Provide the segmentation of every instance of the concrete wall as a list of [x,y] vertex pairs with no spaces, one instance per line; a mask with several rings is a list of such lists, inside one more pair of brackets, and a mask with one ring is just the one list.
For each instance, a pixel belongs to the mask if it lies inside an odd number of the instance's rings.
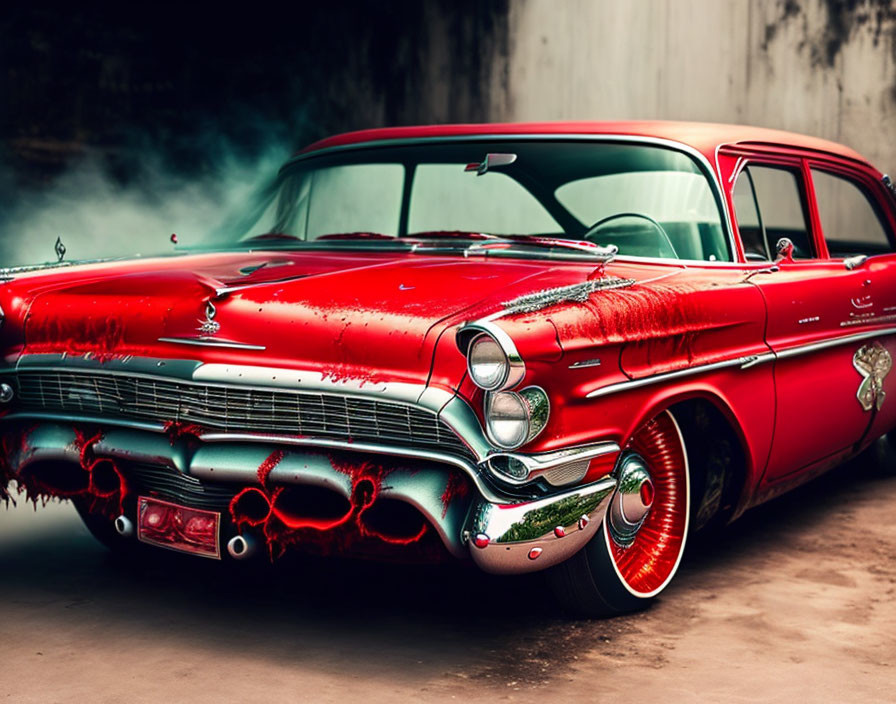
[[896,43],[896,2],[886,0],[512,0],[509,18],[509,51],[506,63],[496,66],[493,80],[501,82],[505,90],[492,90],[491,119],[522,120],[605,119],[681,119],[744,123],[779,128],[821,136],[851,145],[884,170],[896,171]]

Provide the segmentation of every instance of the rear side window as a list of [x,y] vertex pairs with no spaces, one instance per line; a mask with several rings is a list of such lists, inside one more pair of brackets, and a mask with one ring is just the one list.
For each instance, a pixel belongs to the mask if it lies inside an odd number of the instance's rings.
[[766,166],[750,165],[739,175],[733,192],[738,226],[748,259],[773,258],[778,240],[786,237],[794,243],[794,258],[811,258],[815,256],[808,224],[807,211],[797,171],[786,168]]
[[831,257],[846,257],[859,254],[873,255],[893,251],[891,239],[883,223],[877,206],[864,189],[852,180],[829,172],[813,168],[811,172],[817,200],[820,222]]

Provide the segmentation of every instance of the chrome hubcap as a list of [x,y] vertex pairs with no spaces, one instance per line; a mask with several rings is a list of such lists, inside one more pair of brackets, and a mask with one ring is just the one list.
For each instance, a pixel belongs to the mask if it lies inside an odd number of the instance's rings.
[[608,524],[611,536],[618,545],[625,547],[632,544],[653,503],[655,492],[646,463],[638,454],[631,454],[622,459],[619,469],[619,478],[617,488],[608,512]]

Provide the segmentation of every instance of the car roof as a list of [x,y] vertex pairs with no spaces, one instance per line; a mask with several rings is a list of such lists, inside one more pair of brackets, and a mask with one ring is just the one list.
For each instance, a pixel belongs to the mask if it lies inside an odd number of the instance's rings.
[[329,148],[381,141],[449,137],[504,135],[588,135],[633,136],[662,139],[683,144],[700,151],[712,164],[717,148],[727,145],[773,145],[788,148],[796,148],[822,152],[868,164],[867,160],[847,146],[819,138],[783,131],[758,127],[696,122],[650,121],[622,121],[618,122],[573,122],[454,124],[380,128],[350,132],[329,137],[314,143],[302,150],[300,155]]

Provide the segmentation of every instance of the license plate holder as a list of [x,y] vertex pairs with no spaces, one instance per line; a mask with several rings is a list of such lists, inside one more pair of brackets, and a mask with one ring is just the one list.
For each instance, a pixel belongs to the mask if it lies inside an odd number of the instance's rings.
[[212,559],[221,559],[220,542],[220,513],[180,505],[153,497],[139,496],[137,508],[137,538],[143,543]]

